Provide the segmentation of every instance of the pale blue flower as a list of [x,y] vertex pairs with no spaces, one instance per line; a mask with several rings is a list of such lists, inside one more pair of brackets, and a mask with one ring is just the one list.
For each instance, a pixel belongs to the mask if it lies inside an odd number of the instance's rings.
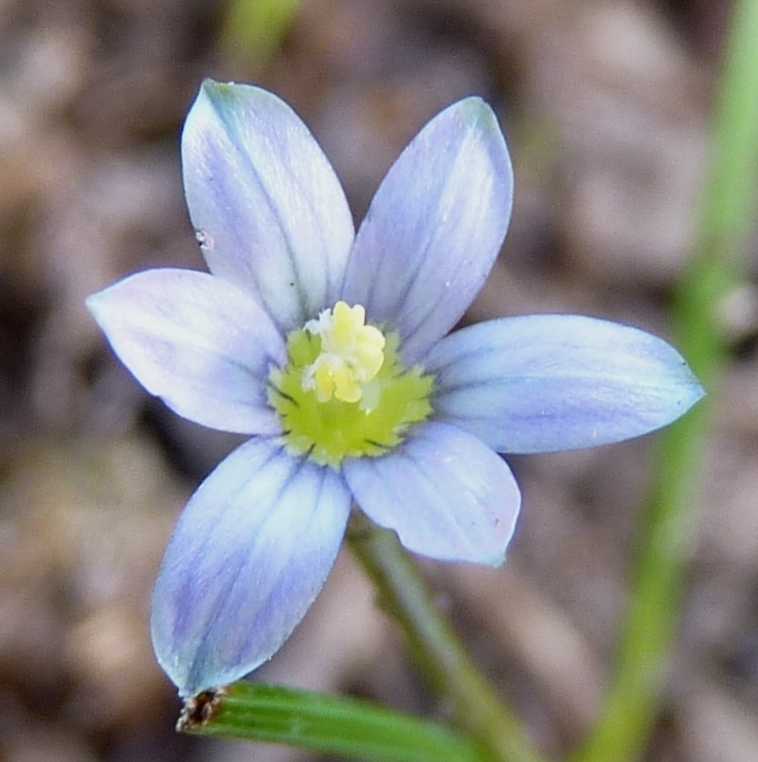
[[184,696],[237,679],[263,663],[281,646],[318,594],[337,554],[353,502],[378,524],[395,530],[407,549],[435,559],[501,564],[519,511],[520,493],[508,466],[496,453],[549,452],[615,442],[651,431],[678,418],[702,396],[702,389],[676,351],[660,339],[630,327],[579,316],[540,315],[498,319],[449,333],[482,286],[500,249],[511,211],[512,173],[506,146],[492,110],[478,98],[466,98],[443,111],[421,131],[388,172],[357,235],[338,179],[308,130],[286,104],[263,89],[206,82],[188,116],[182,143],[185,190],[192,220],[211,274],[168,268],[138,273],[89,298],[89,306],[117,354],[146,389],[184,417],[213,428],[251,435],[199,486],[179,520],[160,571],[153,598],[152,636],[159,661]]

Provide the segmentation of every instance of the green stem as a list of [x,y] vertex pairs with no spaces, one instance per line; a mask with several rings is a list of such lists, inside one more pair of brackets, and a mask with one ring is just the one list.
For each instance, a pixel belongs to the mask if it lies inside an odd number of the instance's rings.
[[[657,717],[661,691],[675,637],[683,586],[683,577],[691,554],[698,476],[703,470],[703,443],[707,422],[707,405],[702,404],[662,435],[652,487],[640,529],[641,544],[630,607],[625,624],[614,681],[603,717],[583,748],[574,757],[575,762],[627,762],[640,757]],[[721,331],[719,309],[733,284],[744,255],[746,237],[753,226],[756,203],[755,173],[758,168],[758,0],[740,0],[735,7],[720,93],[714,116],[709,172],[706,178],[694,258],[677,288],[672,318],[675,339],[705,386],[712,391],[726,362],[726,349]]]
[[476,745],[471,741],[438,724],[408,717],[359,700],[249,682],[238,682],[215,691],[210,691],[188,699],[176,730],[197,735],[218,736],[292,745],[324,753],[389,762],[485,762]]
[[490,684],[475,665],[434,604],[429,590],[415,565],[402,548],[394,533],[377,527],[356,512],[350,522],[347,542],[379,593],[380,602],[402,627],[409,641],[420,667],[445,706],[450,708],[458,726],[480,741],[490,760],[501,762],[541,762],[541,758],[524,734],[520,722],[502,702]]

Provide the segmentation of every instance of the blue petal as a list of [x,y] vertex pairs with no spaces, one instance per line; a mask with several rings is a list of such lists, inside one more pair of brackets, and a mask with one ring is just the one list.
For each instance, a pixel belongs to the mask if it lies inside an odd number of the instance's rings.
[[151,621],[153,644],[158,660],[184,697],[237,680],[273,656],[305,614],[321,588],[335,560],[345,529],[352,501],[342,481],[334,471],[291,458],[273,439],[248,441],[225,459],[197,490],[179,520],[166,553],[154,590]]
[[400,331],[401,353],[408,365],[419,361],[430,347],[456,324],[482,286],[501,247],[510,217],[513,181],[511,165],[502,134],[491,108],[478,98],[467,98],[449,107],[432,120],[407,147],[384,179],[360,228],[348,266],[343,299],[365,305],[370,321]]
[[190,214],[211,272],[246,287],[263,303],[283,331],[298,327],[337,300],[354,234],[352,217],[337,177],[309,131],[288,105],[266,90],[246,85],[221,84],[206,80],[187,118],[182,143],[184,183]]
[[564,315],[535,315],[494,320],[465,328],[444,339],[427,357],[427,369],[436,375],[435,411],[438,418],[466,428],[498,452],[531,453],[577,449],[616,442],[646,433],[676,420],[704,395],[703,389],[680,355],[665,341],[638,329],[587,317]]
[[343,464],[344,475],[358,505],[377,524],[395,530],[404,546],[414,552],[440,560],[476,562],[496,566],[503,562],[506,547],[512,536],[520,505],[520,494],[512,473],[499,456],[465,431],[449,425],[431,422],[416,426],[397,450],[385,456],[346,460]]
[[273,434],[281,431],[278,419],[267,403],[266,386],[270,366],[286,361],[286,349],[282,338],[268,316],[247,293],[228,283],[205,273],[175,269],[156,269],[133,275],[88,298],[87,304],[120,359],[149,392],[160,397],[178,414],[198,423],[221,430],[242,433]]

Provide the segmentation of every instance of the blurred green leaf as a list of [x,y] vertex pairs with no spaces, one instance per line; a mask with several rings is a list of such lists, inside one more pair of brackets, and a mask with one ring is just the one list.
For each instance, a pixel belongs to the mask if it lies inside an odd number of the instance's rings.
[[299,0],[232,0],[221,32],[219,43],[220,52],[225,61],[234,67],[244,67],[248,76],[257,75],[267,64],[278,49],[291,24],[299,5]]

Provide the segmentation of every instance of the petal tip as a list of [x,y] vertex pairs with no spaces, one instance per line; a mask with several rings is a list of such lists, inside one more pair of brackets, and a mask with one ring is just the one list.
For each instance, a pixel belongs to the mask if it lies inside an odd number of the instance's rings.
[[506,549],[512,539],[512,535],[510,535],[505,547],[500,551],[485,558],[480,559],[478,562],[479,564],[493,568],[498,568],[503,565],[506,559]]
[[100,322],[98,317],[101,311],[102,292],[96,292],[85,298],[84,303],[87,309],[97,322]]
[[480,96],[469,96],[457,102],[450,107],[466,125],[489,139],[493,139],[504,153],[506,160],[506,171],[508,175],[512,173],[511,165],[506,143],[497,115],[491,105]]
[[200,88],[200,93],[207,96],[222,95],[232,93],[241,89],[257,89],[255,86],[238,84],[232,81],[222,82],[208,77],[203,79]]
[[500,131],[498,119],[491,105],[480,96],[470,96],[459,102],[462,111],[472,123],[478,126],[480,125],[487,128],[494,128]]
[[677,408],[671,420],[675,420],[686,413],[700,401],[707,396],[707,391],[684,358],[680,358],[679,378],[674,380],[672,387],[680,392],[676,398]]
[[688,410],[707,396],[707,392],[705,388],[695,376],[691,382],[689,398],[686,403],[686,410]]
[[84,303],[86,308],[95,321],[107,335],[107,327],[109,320],[109,313],[110,293],[112,289],[119,285],[122,281],[117,281],[116,283],[90,295],[85,298]]
[[248,107],[255,103],[283,103],[278,97],[269,91],[254,85],[239,83],[232,81],[222,82],[208,78],[202,81],[196,101],[207,100],[213,109],[220,113],[227,109],[237,107]]

